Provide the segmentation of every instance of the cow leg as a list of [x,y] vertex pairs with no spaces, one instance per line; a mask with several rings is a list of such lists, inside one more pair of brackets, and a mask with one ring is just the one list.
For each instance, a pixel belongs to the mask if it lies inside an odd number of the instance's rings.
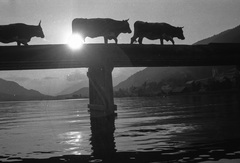
[[19,47],[22,43],[24,46],[28,46],[27,42],[24,42],[18,41],[18,45]]
[[135,36],[134,35],[131,39],[131,44],[133,44],[136,40],[137,37]]
[[116,44],[118,44],[118,39],[117,38],[113,38]]
[[104,43],[107,44],[108,44],[108,40],[105,36],[104,38]]
[[19,41],[17,41],[17,46],[21,46],[21,42]]
[[174,41],[171,37],[170,41],[171,41],[174,46],[175,42]]
[[22,44],[26,46],[29,44],[27,42],[29,41],[26,39],[18,39],[17,37],[17,45],[20,46]]
[[164,41],[161,37],[160,39],[160,44],[163,45],[164,45]]
[[142,44],[143,37],[139,37],[138,41],[140,45],[141,44]]
[[21,40],[21,43],[26,46],[28,45],[27,40]]

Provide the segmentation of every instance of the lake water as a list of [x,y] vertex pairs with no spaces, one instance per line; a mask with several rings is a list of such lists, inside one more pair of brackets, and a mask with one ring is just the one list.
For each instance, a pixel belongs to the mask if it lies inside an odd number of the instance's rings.
[[54,101],[0,102],[0,162],[19,161],[35,161],[76,162],[155,162],[203,162],[207,163],[214,162],[240,162],[240,105],[239,96],[235,95],[205,95],[203,96],[181,96],[141,98],[116,98],[114,103],[118,106],[117,111],[117,117],[99,118],[91,118],[87,106],[89,102],[88,99]]

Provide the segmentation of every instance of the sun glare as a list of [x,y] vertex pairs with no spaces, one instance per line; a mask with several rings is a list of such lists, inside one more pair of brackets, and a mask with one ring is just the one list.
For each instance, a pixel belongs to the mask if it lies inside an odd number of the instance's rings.
[[83,46],[84,42],[82,37],[80,36],[82,35],[76,34],[72,34],[69,38],[67,43],[70,48],[74,50],[77,49],[79,49]]

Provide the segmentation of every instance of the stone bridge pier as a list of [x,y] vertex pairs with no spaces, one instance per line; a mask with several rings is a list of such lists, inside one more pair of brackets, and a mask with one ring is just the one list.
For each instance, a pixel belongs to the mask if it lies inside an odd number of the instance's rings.
[[102,116],[115,115],[115,110],[116,112],[117,107],[114,103],[113,87],[112,76],[113,66],[110,61],[102,59],[101,58],[100,63],[90,66],[88,69],[87,75],[89,79],[89,105],[88,105],[91,116],[97,116],[95,117]]

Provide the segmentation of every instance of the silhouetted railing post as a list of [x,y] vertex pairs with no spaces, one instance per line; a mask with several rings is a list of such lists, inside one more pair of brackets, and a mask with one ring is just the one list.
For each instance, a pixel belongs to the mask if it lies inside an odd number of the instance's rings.
[[105,116],[113,114],[116,109],[116,105],[114,103],[113,93],[112,74],[113,66],[107,60],[103,59],[97,64],[89,67],[87,75],[89,79],[89,98],[90,103],[88,106],[92,114],[90,115],[101,116]]

